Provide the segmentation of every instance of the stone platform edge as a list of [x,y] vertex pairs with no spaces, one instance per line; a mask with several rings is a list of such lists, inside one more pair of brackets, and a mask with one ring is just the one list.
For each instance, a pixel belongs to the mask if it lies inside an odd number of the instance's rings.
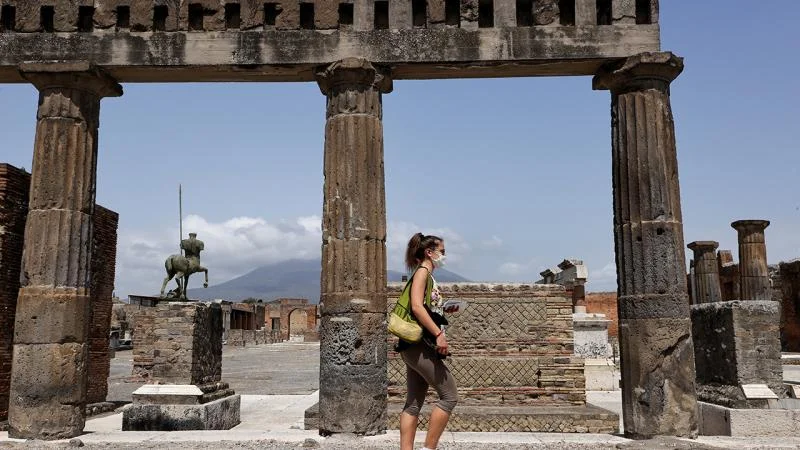
[[[457,406],[450,419],[447,429],[453,432],[547,432],[613,434],[619,432],[619,415],[613,412],[593,405],[577,406],[558,406],[548,407],[510,406],[490,407],[466,406]],[[306,409],[304,417],[304,428],[308,430],[319,429],[319,407],[318,403]],[[399,429],[399,416],[403,406],[398,403],[390,403],[387,408],[388,425],[386,429],[393,430]],[[431,407],[426,405],[421,411],[419,429],[426,430]]]

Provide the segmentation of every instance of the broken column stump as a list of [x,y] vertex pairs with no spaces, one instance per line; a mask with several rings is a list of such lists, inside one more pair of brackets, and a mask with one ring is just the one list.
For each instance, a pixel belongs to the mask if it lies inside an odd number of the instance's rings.
[[222,310],[220,305],[191,302],[165,302],[153,308],[152,326],[147,329],[137,328],[137,333],[151,333],[153,363],[148,374],[151,384],[146,384],[133,393],[133,403],[123,411],[123,431],[226,430],[240,424],[240,397],[221,380],[222,364]]

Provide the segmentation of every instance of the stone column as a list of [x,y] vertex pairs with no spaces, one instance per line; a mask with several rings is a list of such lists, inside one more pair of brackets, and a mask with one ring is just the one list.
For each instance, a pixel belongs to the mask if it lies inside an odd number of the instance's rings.
[[740,292],[740,300],[772,300],[769,278],[764,231],[770,222],[766,220],[740,220],[732,223],[731,226],[738,231],[739,255]]
[[683,232],[673,119],[670,106],[669,85],[683,70],[683,61],[670,52],[638,54],[602,69],[594,79],[594,89],[609,89],[612,94],[612,148],[615,252],[618,277],[619,314],[624,428],[627,436],[645,438],[657,435],[694,436],[698,434],[694,355],[691,333],[690,311],[686,286]]
[[14,438],[59,439],[78,435],[83,431],[86,394],[87,338],[90,316],[92,221],[95,204],[96,164],[100,98],[122,95],[122,87],[103,72],[87,63],[66,63],[46,64],[34,63],[21,66],[21,75],[35,85],[40,92],[28,213],[24,237],[23,276],[17,306],[9,414],[9,436]]
[[325,133],[324,178],[324,197],[322,227],[321,325],[319,428],[321,434],[345,432],[370,435],[379,433],[386,429],[386,285],[386,227],[381,94],[391,92],[392,82],[388,75],[365,60],[350,58],[332,64],[319,70],[317,78],[321,91],[327,96],[327,117]]
[[722,301],[720,286],[720,281],[716,256],[716,250],[719,246],[718,242],[712,241],[694,241],[686,246],[694,253],[694,288],[693,298],[695,304],[717,302]]

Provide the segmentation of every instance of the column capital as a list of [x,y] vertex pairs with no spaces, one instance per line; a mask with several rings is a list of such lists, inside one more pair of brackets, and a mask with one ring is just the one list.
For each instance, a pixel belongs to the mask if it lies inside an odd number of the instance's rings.
[[50,89],[64,88],[69,89],[75,89],[91,93],[100,97],[118,97],[122,95],[123,89],[119,83],[102,69],[87,61],[64,62],[58,61],[38,62],[22,63],[19,67],[19,71],[22,77],[33,84],[40,92]]
[[696,253],[701,252],[713,252],[719,247],[719,243],[716,241],[693,241],[687,245],[687,249],[688,248]]
[[373,88],[384,94],[392,91],[393,85],[389,69],[375,66],[365,59],[357,58],[346,58],[328,65],[321,67],[316,71],[315,76],[321,91],[324,95],[329,95],[336,90],[359,88]]
[[677,56],[670,52],[648,52],[638,54],[602,67],[593,79],[593,90],[610,90],[614,94],[620,94],[635,91],[654,89],[667,93],[670,84],[684,69],[683,58]]
[[743,220],[738,220],[731,223],[732,228],[736,229],[740,233],[747,233],[762,232],[770,225],[770,221],[766,220],[752,219],[747,219]]

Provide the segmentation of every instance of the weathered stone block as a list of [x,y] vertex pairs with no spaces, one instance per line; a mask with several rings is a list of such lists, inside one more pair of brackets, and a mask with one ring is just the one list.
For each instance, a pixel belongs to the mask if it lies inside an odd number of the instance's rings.
[[320,348],[320,359],[334,365],[372,365],[385,366],[387,350],[384,332],[375,332],[386,329],[386,318],[385,313],[362,313],[364,314],[330,315],[323,315],[321,323],[321,339],[327,343]]
[[198,430],[229,430],[240,423],[240,416],[241,400],[239,394],[228,396],[202,404],[143,404],[135,403],[127,407],[123,412],[122,431],[175,431]]
[[82,343],[86,342],[88,325],[90,320],[90,297],[85,289],[24,287],[20,290],[17,307],[18,312],[15,327],[15,344]]
[[[369,435],[377,434],[386,430],[386,391],[387,387],[385,366],[379,364],[367,365],[334,365],[321,358],[320,371],[320,422],[319,426],[320,432],[330,433],[345,432]],[[332,401],[322,401],[329,398]]]
[[63,439],[81,434],[84,426],[86,381],[84,377],[87,354],[86,344],[72,343],[63,344],[20,344],[14,346],[14,369],[11,380],[11,400],[9,404],[9,436],[15,438]]
[[386,310],[386,297],[385,293],[379,292],[364,292],[355,291],[346,293],[340,292],[322,293],[320,299],[323,309],[322,313],[325,315],[334,315],[356,313],[384,313]]
[[692,341],[690,320],[678,318],[651,318],[647,319],[621,319],[619,327],[621,351],[624,420],[626,433],[635,429],[635,436],[650,437],[659,434],[682,436],[697,436],[697,412],[694,379],[694,352]]
[[763,405],[762,401],[753,402],[745,398],[740,385],[765,383],[782,399],[787,395],[783,386],[779,336],[779,303],[771,301],[732,301],[693,305],[692,310],[692,325],[699,397],[704,401],[736,408],[757,407]]
[[221,379],[223,325],[221,305],[191,302],[169,302],[160,304],[153,308],[145,308],[138,313],[135,325],[133,374],[144,379],[151,379],[180,384],[201,384],[217,382]]
[[278,14],[275,20],[275,28],[279,30],[292,30],[299,29],[300,25],[300,19],[299,2],[296,0],[286,0],[284,1],[279,1],[277,6]]

